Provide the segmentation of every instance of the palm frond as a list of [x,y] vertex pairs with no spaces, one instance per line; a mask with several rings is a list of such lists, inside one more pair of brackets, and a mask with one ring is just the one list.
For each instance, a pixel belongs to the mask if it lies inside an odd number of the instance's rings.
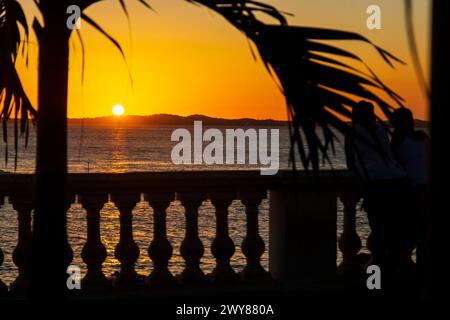
[[[133,83],[132,75],[129,69],[126,61],[124,52],[121,46],[118,41],[102,28],[98,23],[88,16],[83,12],[86,8],[101,0],[80,0],[79,5],[81,6],[82,10],[81,18],[91,26],[98,31],[103,35],[117,48],[126,64],[129,75],[130,82]],[[84,77],[84,72],[85,50],[84,45],[81,34],[77,29],[77,35],[81,45],[82,49],[82,80]],[[126,4],[126,0],[118,0],[120,5],[129,22],[129,13]],[[150,10],[155,11],[145,0],[138,0],[139,4],[140,3]]]
[[86,14],[82,13],[80,17],[95,29],[105,36],[119,51],[123,58],[125,58],[125,56],[122,48],[118,41],[116,40],[103,29],[98,23],[93,20],[88,16]]
[[[329,160],[328,153],[333,147],[336,138],[329,129],[330,124],[345,135],[351,128],[346,122],[351,119],[353,106],[362,99],[374,102],[389,120],[392,111],[397,107],[401,107],[403,99],[381,81],[372,69],[357,55],[326,42],[332,40],[357,41],[371,46],[390,67],[395,68],[395,63],[404,64],[404,62],[358,33],[320,28],[289,26],[284,14],[272,6],[258,1],[238,0],[187,0],[207,7],[217,12],[247,36],[255,45],[266,68],[277,80],[285,97],[291,126],[291,163],[296,163],[293,150],[296,145],[305,171],[312,169],[316,175],[319,169],[319,155],[325,160]],[[268,24],[257,18],[256,13],[262,13],[276,20],[278,24]],[[392,99],[390,103],[381,98],[377,91],[384,91]],[[361,68],[346,64],[345,59],[352,60],[360,64]],[[322,129],[323,139],[319,137],[318,127]]]
[[430,99],[431,95],[423,70],[420,60],[416,42],[415,31],[413,20],[413,5],[411,0],[405,0],[405,11],[407,35],[408,43],[410,50],[413,63],[415,70],[419,83],[427,98]]
[[[14,143],[16,155],[15,158],[15,169],[17,165],[18,139],[18,132],[26,135],[25,144],[28,142],[28,120],[34,121],[36,115],[36,111],[32,106],[24,90],[21,82],[16,70],[15,66],[20,46],[24,46],[24,53],[28,37],[28,25],[23,11],[18,2],[14,0],[0,0],[0,95],[1,119],[3,127],[3,140],[5,143],[5,161],[8,162],[8,142],[7,125],[12,113],[14,112]],[[20,33],[19,25],[24,29],[24,36]]]

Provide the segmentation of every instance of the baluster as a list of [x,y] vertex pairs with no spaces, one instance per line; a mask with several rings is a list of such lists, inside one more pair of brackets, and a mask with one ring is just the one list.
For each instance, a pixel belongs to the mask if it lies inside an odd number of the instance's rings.
[[245,192],[240,194],[241,200],[245,207],[247,222],[247,230],[246,235],[241,245],[243,254],[245,255],[247,263],[241,273],[241,277],[245,280],[266,280],[270,279],[270,275],[261,265],[260,259],[265,250],[265,246],[264,242],[259,234],[258,217],[259,212],[258,207],[262,200],[266,196],[266,192]]
[[229,237],[228,218],[228,208],[234,197],[229,193],[215,193],[210,195],[210,199],[215,208],[216,222],[216,236],[211,245],[211,251],[216,260],[216,266],[211,275],[211,281],[218,283],[234,283],[238,278],[237,274],[230,265],[230,260],[235,251],[235,246],[233,240]]
[[133,288],[143,285],[143,278],[135,271],[135,264],[139,257],[140,251],[133,238],[132,215],[132,211],[137,203],[140,201],[140,194],[112,194],[112,200],[119,210],[120,228],[120,237],[119,242],[116,246],[115,251],[115,256],[120,262],[120,271],[113,279],[113,285],[116,287],[128,287]]
[[[375,249],[376,251],[374,243],[373,235],[372,231],[370,231],[366,241],[366,247],[372,256]],[[373,258],[371,257],[369,262],[372,262]]]
[[193,194],[183,193],[177,197],[185,208],[185,237],[181,245],[180,250],[181,255],[185,261],[185,268],[179,276],[179,280],[181,284],[192,285],[205,285],[208,281],[208,279],[201,269],[200,266],[200,261],[204,253],[204,247],[199,237],[198,230],[198,209],[202,203],[203,197],[198,194]]
[[94,289],[101,289],[109,286],[109,282],[102,270],[102,265],[106,259],[107,255],[107,251],[101,240],[100,231],[100,211],[108,200],[108,194],[81,194],[79,197],[79,201],[86,211],[87,229],[87,240],[82,249],[81,255],[82,259],[87,265],[87,272],[82,281],[82,288],[87,290]]
[[365,266],[374,265],[383,266],[386,262],[386,248],[385,235],[377,230],[375,234],[369,219],[369,223],[371,230],[367,238],[366,242],[366,246],[370,253],[370,257],[367,262]]
[[174,193],[149,193],[145,195],[145,200],[149,202],[153,209],[153,238],[148,248],[148,255],[153,262],[153,270],[147,278],[146,280],[146,284],[153,287],[157,287],[172,286],[176,284],[176,280],[168,268],[168,264],[172,256],[173,249],[171,244],[167,238],[166,219],[166,210],[170,203],[174,197]]
[[[6,295],[8,291],[8,289],[5,283],[0,279],[0,296]],[[2,250],[0,246],[0,267],[2,266],[4,259],[4,255]],[[3,206],[4,202],[4,196],[2,195],[0,195],[0,208]]]
[[11,285],[11,291],[18,293],[24,293],[28,282],[28,276],[30,264],[31,244],[31,212],[34,206],[31,194],[22,194],[20,195],[14,195],[9,197],[9,200],[13,207],[17,211],[18,217],[18,241],[12,255],[13,261],[18,268],[19,275]]
[[[68,268],[71,263],[73,259],[73,251],[68,241],[66,241],[65,257],[66,261],[65,260],[66,269]],[[66,216],[67,218],[67,213],[73,203],[75,203],[75,194],[73,193],[69,193],[66,197],[66,205],[65,210]],[[66,222],[67,224],[67,219]]]
[[344,222],[343,229],[343,233],[342,233],[338,243],[341,251],[343,255],[343,259],[338,268],[339,275],[346,277],[356,277],[361,274],[362,268],[358,254],[361,248],[361,240],[356,231],[356,206],[361,197],[358,194],[349,192],[338,194],[343,204]]
[[[7,294],[8,290],[8,288],[6,284],[0,279],[0,297]],[[4,259],[4,255],[2,250],[0,247],[0,267],[3,263]]]

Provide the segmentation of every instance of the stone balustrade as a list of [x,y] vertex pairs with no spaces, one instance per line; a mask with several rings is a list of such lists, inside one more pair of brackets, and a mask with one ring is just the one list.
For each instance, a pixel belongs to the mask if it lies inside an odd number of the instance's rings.
[[[356,183],[352,175],[346,171],[322,172],[317,181],[301,172],[280,171],[276,176],[262,176],[256,171],[201,171],[197,172],[162,172],[111,174],[69,174],[69,199],[76,199],[86,211],[87,239],[82,248],[81,257],[87,268],[86,273],[82,275],[82,290],[101,290],[178,287],[185,286],[231,285],[237,283],[290,282],[295,283],[328,281],[336,276],[336,204],[339,194],[344,204],[344,231],[339,241],[339,247],[343,254],[343,261],[339,269],[340,273],[350,273],[356,270],[356,256],[362,244],[355,230]],[[27,283],[32,230],[31,221],[33,206],[32,188],[34,176],[25,174],[0,174],[0,202],[6,195],[17,213],[18,223],[18,239],[12,258],[18,270],[18,276],[8,289],[1,280],[1,266],[0,271],[0,291],[23,292]],[[146,275],[137,274],[135,267],[141,253],[133,237],[132,210],[142,197],[153,209],[153,233],[147,254],[154,266]],[[100,211],[109,198],[119,210],[120,232],[114,254],[120,265],[120,271],[111,278],[104,274],[102,268],[107,256],[106,248],[101,239]],[[181,243],[180,254],[184,261],[184,268],[180,274],[171,274],[169,267],[174,249],[167,235],[167,219],[166,210],[173,200],[179,200],[185,210],[184,238]],[[200,266],[205,249],[199,235],[198,217],[200,204],[208,198],[215,209],[215,236],[211,244],[211,252],[215,259],[215,267],[208,276]],[[247,261],[240,274],[231,266],[230,261],[235,253],[236,246],[229,234],[228,209],[232,201],[238,199],[245,205],[246,232],[240,248]],[[269,244],[265,243],[260,234],[258,221],[259,205],[268,195],[270,199]],[[261,257],[269,246],[269,271],[262,268]],[[0,241],[0,265],[4,259]]]

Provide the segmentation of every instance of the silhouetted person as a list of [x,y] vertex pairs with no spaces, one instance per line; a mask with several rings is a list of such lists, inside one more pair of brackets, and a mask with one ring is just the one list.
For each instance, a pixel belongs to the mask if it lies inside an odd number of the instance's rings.
[[412,185],[417,187],[426,186],[428,182],[428,174],[430,146],[430,140],[428,135],[422,130],[415,130],[413,115],[409,109],[405,108],[394,110],[392,118],[392,123],[395,130],[393,131],[391,144],[394,154],[399,162],[407,172],[409,178]]
[[377,121],[372,103],[361,101],[353,108],[352,117],[353,131],[346,136],[345,145],[347,164],[349,169],[355,171],[357,175],[363,182],[364,206],[367,213],[372,233],[369,245],[372,254],[372,258],[369,264],[375,264],[381,267],[383,274],[386,270],[391,277],[398,266],[400,254],[400,246],[397,240],[398,224],[398,219],[402,210],[404,191],[408,184],[406,172],[396,160],[391,149],[388,134],[384,127]]
[[[419,242],[419,235],[424,234],[424,230],[420,230],[420,227],[426,225],[427,200],[427,192],[429,161],[430,147],[430,140],[428,135],[422,130],[416,130],[414,124],[414,120],[412,112],[407,107],[395,110],[392,117],[392,123],[394,127],[391,144],[395,157],[407,172],[411,186],[409,193],[409,198],[405,205],[403,227],[405,231],[403,235],[403,250],[401,262],[406,265],[412,264],[411,255],[412,252]],[[417,254],[420,255],[420,245]]]

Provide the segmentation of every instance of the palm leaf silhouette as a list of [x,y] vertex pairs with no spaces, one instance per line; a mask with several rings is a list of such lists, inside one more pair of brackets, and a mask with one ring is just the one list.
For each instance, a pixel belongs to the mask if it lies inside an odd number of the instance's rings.
[[[5,161],[8,162],[8,136],[7,125],[12,113],[14,112],[14,129],[15,161],[15,169],[17,165],[18,139],[19,132],[26,135],[25,144],[27,144],[28,140],[29,119],[35,120],[36,111],[32,106],[23,88],[22,84],[15,68],[16,61],[20,48],[22,48],[22,54],[25,53],[28,36],[28,28],[24,13],[17,1],[13,0],[0,0],[0,94],[1,116],[3,131],[3,140],[6,144],[5,149]],[[19,27],[20,25],[24,31],[24,38],[22,37]]]
[[413,4],[411,0],[405,0],[404,2],[406,22],[407,36],[409,48],[416,75],[420,85],[424,93],[428,99],[432,96],[431,95],[422,66],[420,61],[419,56],[417,45],[415,37],[415,30],[413,20]]
[[[217,12],[243,33],[254,43],[265,66],[285,95],[291,127],[290,133],[291,143],[291,161],[295,170],[295,147],[297,147],[303,166],[307,172],[312,167],[314,174],[318,173],[320,154],[323,160],[329,162],[328,151],[334,149],[334,143],[337,138],[331,129],[330,124],[345,135],[350,128],[346,121],[351,118],[353,106],[362,99],[374,102],[389,119],[394,108],[402,105],[403,99],[381,81],[367,64],[355,54],[324,42],[328,40],[352,40],[371,45],[387,64],[394,68],[396,63],[405,64],[401,60],[373,43],[368,39],[356,33],[329,29],[289,26],[284,14],[272,6],[258,1],[240,0],[187,0],[207,7]],[[277,20],[277,24],[268,24],[257,18],[260,13]],[[388,94],[395,106],[382,99],[374,90],[381,90]],[[353,60],[361,64],[361,69],[355,68],[344,62],[345,59]]]

